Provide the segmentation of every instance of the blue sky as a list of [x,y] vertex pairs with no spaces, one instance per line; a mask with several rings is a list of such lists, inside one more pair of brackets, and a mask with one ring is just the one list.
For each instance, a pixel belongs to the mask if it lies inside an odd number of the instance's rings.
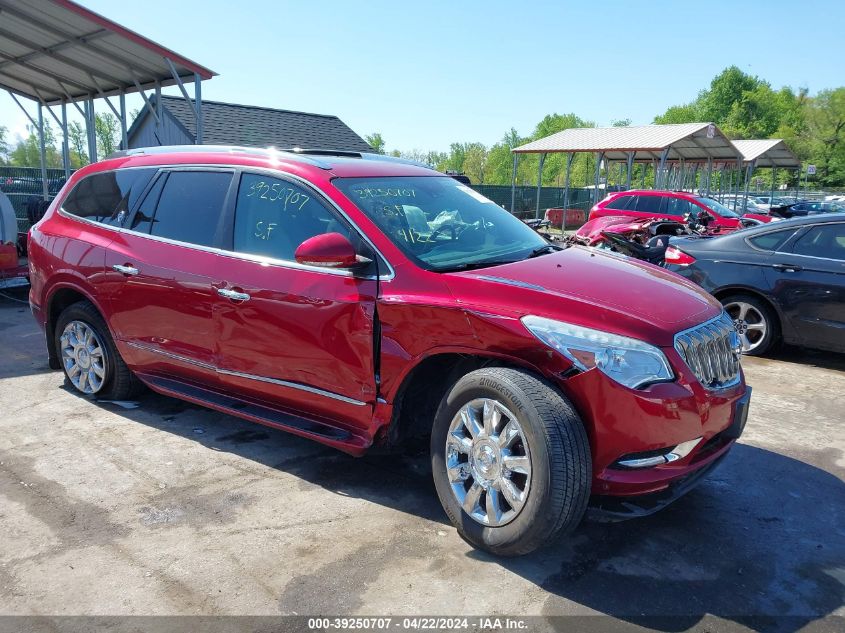
[[[601,125],[622,117],[644,125],[669,105],[690,101],[724,67],[734,64],[776,86],[808,87],[812,94],[823,88],[845,85],[845,3],[838,0],[790,2],[772,1],[640,2],[525,2],[489,0],[482,2],[369,2],[254,0],[145,0],[141,2],[79,0],[82,4],[220,73],[202,86],[206,99],[335,114],[361,135],[381,131],[390,149],[447,149],[451,141],[497,142],[511,126],[526,135],[547,112],[572,112]],[[0,124],[23,134],[27,120],[4,92],[0,96]],[[129,108],[140,107],[136,96]]]

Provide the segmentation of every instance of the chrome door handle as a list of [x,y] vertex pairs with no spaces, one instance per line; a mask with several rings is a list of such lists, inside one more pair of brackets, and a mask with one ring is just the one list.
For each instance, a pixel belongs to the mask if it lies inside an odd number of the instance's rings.
[[125,275],[134,276],[139,274],[139,270],[133,266],[127,265],[116,265],[118,264],[112,266],[113,270],[114,270]]
[[223,288],[219,288],[217,291],[218,295],[236,301],[247,301],[251,298],[249,294]]
[[798,272],[802,270],[802,267],[798,265],[782,264],[773,264],[772,268],[781,272]]

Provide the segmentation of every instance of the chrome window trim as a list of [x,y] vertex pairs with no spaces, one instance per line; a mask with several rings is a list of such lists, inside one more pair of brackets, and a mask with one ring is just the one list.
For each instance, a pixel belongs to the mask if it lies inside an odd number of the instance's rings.
[[[308,181],[300,176],[269,168],[234,165],[175,164],[177,165],[151,165],[112,169],[95,172],[96,174],[133,169],[166,169],[171,171],[196,169],[226,171],[233,170],[251,173],[266,173],[274,177],[285,176],[304,184],[337,211],[374,251],[388,267],[388,273],[377,276],[371,275],[361,276],[348,269],[339,270],[324,267],[303,265],[298,262],[204,246],[140,232],[124,227],[115,227],[66,212],[60,204],[56,212],[65,218],[105,229],[192,249],[237,259],[285,268],[310,271],[368,280],[390,281],[395,278],[395,270],[390,262],[372,242],[369,238],[336,203],[328,198]],[[90,177],[86,175],[80,181]]]
[[128,346],[164,356],[171,359],[212,371],[218,374],[243,378],[268,383],[300,390],[347,403],[356,406],[366,406],[366,402],[361,401],[305,384],[229,370],[219,368],[204,362],[162,350],[152,346],[132,341],[122,341]]

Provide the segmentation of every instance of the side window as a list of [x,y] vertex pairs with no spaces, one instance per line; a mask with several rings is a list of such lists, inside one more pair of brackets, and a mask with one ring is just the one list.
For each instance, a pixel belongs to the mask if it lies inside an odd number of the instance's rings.
[[[173,171],[167,175],[151,221],[149,221],[149,209],[146,198],[137,216],[144,210],[144,217],[139,222],[147,221],[151,235],[203,246],[212,246],[225,200],[233,175],[228,172],[196,171]],[[135,225],[135,230],[143,230],[140,223]]]
[[627,206],[634,196],[628,195],[624,195],[618,197],[611,201],[606,205],[606,208],[620,210],[624,210]]
[[238,252],[265,256],[280,260],[295,261],[294,254],[299,245],[307,239],[319,234],[337,232],[347,237],[358,248],[358,237],[317,199],[313,192],[298,184],[284,180],[262,175],[245,173],[241,179],[236,202],[233,241],[234,250]]
[[639,196],[637,202],[636,211],[644,213],[658,214],[665,213],[665,202],[666,198],[663,196]]
[[156,181],[137,209],[131,223],[130,229],[143,233],[149,233],[156,206],[161,195],[162,190],[167,178],[167,174],[162,174]]
[[769,232],[753,237],[748,240],[752,245],[759,249],[769,251],[775,251],[791,237],[794,233],[796,229],[789,229]]
[[81,180],[68,195],[62,206],[65,211],[76,216],[114,226],[121,225],[128,210],[149,182],[156,170],[152,169],[128,169],[93,174]]
[[683,198],[668,197],[666,207],[663,213],[678,217],[682,217],[688,213],[693,213],[698,210],[698,207]]
[[826,224],[814,226],[794,243],[792,250],[794,254],[839,260],[845,261],[845,224]]

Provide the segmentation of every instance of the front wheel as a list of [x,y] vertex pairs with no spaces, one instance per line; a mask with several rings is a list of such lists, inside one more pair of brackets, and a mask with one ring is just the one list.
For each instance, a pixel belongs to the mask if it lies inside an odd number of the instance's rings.
[[727,296],[720,301],[733,322],[742,345],[742,353],[749,355],[762,355],[772,350],[776,345],[779,339],[779,324],[773,310],[762,301],[754,296],[743,294]]
[[56,323],[54,344],[68,383],[76,390],[84,394],[100,398],[120,400],[131,398],[142,390],[142,385],[125,364],[118,351],[104,320],[95,307],[89,301],[80,301],[66,308],[60,315]]
[[552,541],[558,536],[575,528],[584,516],[590,491],[591,463],[589,444],[584,426],[569,402],[547,382],[524,371],[504,368],[487,368],[468,373],[450,389],[439,406],[432,429],[431,456],[435,486],[442,505],[461,536],[474,546],[497,555],[510,556],[526,554]]

